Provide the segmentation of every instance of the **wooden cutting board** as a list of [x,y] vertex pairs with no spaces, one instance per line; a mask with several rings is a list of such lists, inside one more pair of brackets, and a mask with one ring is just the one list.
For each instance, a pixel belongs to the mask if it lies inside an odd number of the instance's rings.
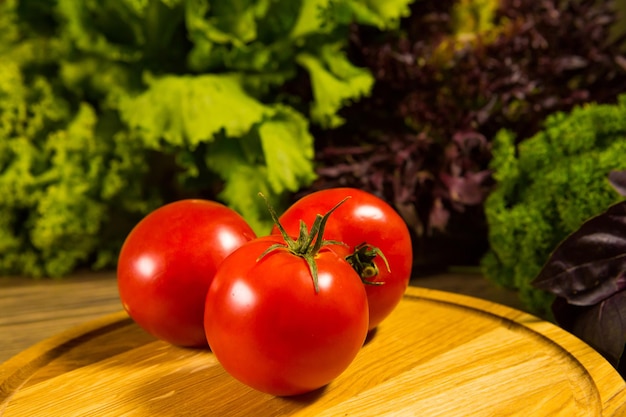
[[230,377],[209,351],[176,347],[155,339],[144,332],[123,312],[104,317],[42,342],[22,352],[0,366],[0,414],[7,417],[64,416],[364,416],[567,416],[626,416],[626,385],[617,372],[595,351],[568,333],[549,323],[517,310],[475,298],[438,291],[411,287],[398,307],[369,338],[356,359],[344,373],[325,388],[302,396],[281,398],[254,391]]

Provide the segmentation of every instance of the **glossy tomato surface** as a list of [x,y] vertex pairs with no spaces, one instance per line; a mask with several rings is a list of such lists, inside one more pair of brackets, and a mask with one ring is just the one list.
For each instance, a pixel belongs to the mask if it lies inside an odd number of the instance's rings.
[[[327,221],[323,239],[341,241],[348,245],[349,252],[353,252],[358,245],[365,243],[377,247],[383,253],[389,264],[389,271],[381,257],[376,257],[375,261],[379,274],[367,280],[384,284],[365,286],[368,298],[370,319],[369,328],[373,329],[389,315],[402,298],[411,276],[413,257],[412,243],[408,227],[400,215],[385,201],[370,193],[355,188],[334,188],[311,193],[298,200],[280,216],[279,221],[290,235],[298,235],[300,220],[310,225],[317,214],[324,214],[346,197],[350,197],[334,211]],[[275,227],[272,233],[279,233]]]
[[187,346],[206,346],[203,323],[205,298],[218,266],[225,257],[246,242],[256,237],[252,229],[238,213],[220,203],[204,200],[181,200],[163,206],[150,213],[139,222],[128,235],[120,252],[117,270],[119,294],[124,307],[137,324],[156,337],[176,345]]
[[274,395],[283,396],[305,393],[326,385],[343,372],[358,354],[367,334],[368,316],[366,295],[361,281],[350,265],[330,250],[324,248],[314,257],[319,273],[319,292],[315,291],[312,277],[305,260],[284,250],[274,251],[257,261],[261,254],[274,243],[283,241],[280,236],[260,238],[246,244],[229,256],[221,265],[207,294],[205,316],[205,331],[211,349],[227,372],[240,381],[257,390]]

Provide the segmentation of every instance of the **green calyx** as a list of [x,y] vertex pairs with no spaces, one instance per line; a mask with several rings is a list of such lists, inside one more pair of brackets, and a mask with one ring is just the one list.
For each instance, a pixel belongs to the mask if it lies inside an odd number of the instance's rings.
[[329,215],[350,197],[346,197],[332,208],[325,215],[317,214],[309,232],[304,221],[300,220],[299,234],[297,239],[291,238],[281,224],[275,211],[264,195],[260,192],[259,194],[265,201],[269,212],[274,223],[280,231],[285,243],[277,243],[272,245],[263,252],[256,261],[258,261],[276,250],[287,250],[292,254],[303,258],[306,262],[310,271],[314,283],[315,293],[319,292],[318,272],[317,265],[314,258],[321,248],[330,244],[345,244],[341,242],[323,239],[323,234]]
[[369,285],[383,285],[384,282],[370,280],[379,274],[379,270],[374,261],[377,256],[380,256],[384,261],[387,271],[391,271],[387,259],[379,248],[369,245],[365,242],[356,246],[354,252],[346,257],[346,260],[360,276],[363,283]]

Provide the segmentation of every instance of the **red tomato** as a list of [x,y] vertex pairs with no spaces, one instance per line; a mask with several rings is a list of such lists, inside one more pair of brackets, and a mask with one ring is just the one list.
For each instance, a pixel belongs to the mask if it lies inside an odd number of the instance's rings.
[[[328,220],[325,228],[324,239],[341,241],[348,245],[349,251],[341,251],[344,256],[355,251],[356,247],[363,243],[378,248],[388,261],[389,271],[380,255],[373,259],[379,274],[373,276],[362,276],[364,280],[382,284],[365,286],[369,303],[370,329],[374,328],[391,313],[403,296],[411,276],[413,253],[410,234],[405,222],[399,214],[387,203],[373,194],[353,188],[333,188],[312,193],[297,201],[280,216],[279,220],[289,235],[298,235],[300,219],[309,225],[318,213],[325,213],[339,201],[349,196],[351,197],[338,207]],[[275,227],[272,233],[279,233]]]
[[181,200],[163,206],[150,213],[138,223],[128,235],[120,252],[117,270],[119,294],[125,310],[145,330],[160,339],[181,346],[207,346],[203,323],[205,298],[218,266],[226,256],[248,241],[256,237],[252,229],[238,213],[219,203],[205,200]]
[[205,316],[205,331],[210,347],[225,370],[238,380],[257,390],[274,395],[285,396],[308,392],[326,385],[344,371],[357,355],[367,335],[368,315],[366,294],[359,278],[349,264],[326,246],[313,257],[318,269],[319,292],[315,290],[311,272],[304,258],[294,255],[285,248],[273,251],[259,259],[262,254],[274,244],[284,242],[281,236],[267,236],[247,243],[228,257],[221,265],[207,294]]

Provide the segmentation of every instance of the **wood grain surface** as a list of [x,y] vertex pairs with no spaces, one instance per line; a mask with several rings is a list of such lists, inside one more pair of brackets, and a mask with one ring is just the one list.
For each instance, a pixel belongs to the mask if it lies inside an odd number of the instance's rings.
[[372,334],[351,366],[327,387],[302,396],[281,398],[258,393],[227,375],[209,351],[176,347],[154,339],[139,328],[122,312],[103,317],[46,340],[20,353],[0,366],[0,413],[5,416],[350,416],[598,416],[626,416],[626,386],[623,380],[601,356],[579,340],[555,326],[518,310],[475,298],[422,288],[409,288],[404,299],[391,316]]
[[[115,272],[96,272],[89,271],[76,273],[62,279],[37,279],[0,277],[0,364],[14,355],[40,341],[85,322],[122,309],[117,288]],[[411,280],[412,285],[475,296],[519,309],[523,307],[515,293],[496,286],[485,279],[480,273],[457,272],[422,275]]]
[[36,279],[8,277],[0,278],[0,364],[14,355],[40,341],[85,322],[123,309],[118,294],[115,273],[108,272],[90,273],[79,273],[63,279]]

